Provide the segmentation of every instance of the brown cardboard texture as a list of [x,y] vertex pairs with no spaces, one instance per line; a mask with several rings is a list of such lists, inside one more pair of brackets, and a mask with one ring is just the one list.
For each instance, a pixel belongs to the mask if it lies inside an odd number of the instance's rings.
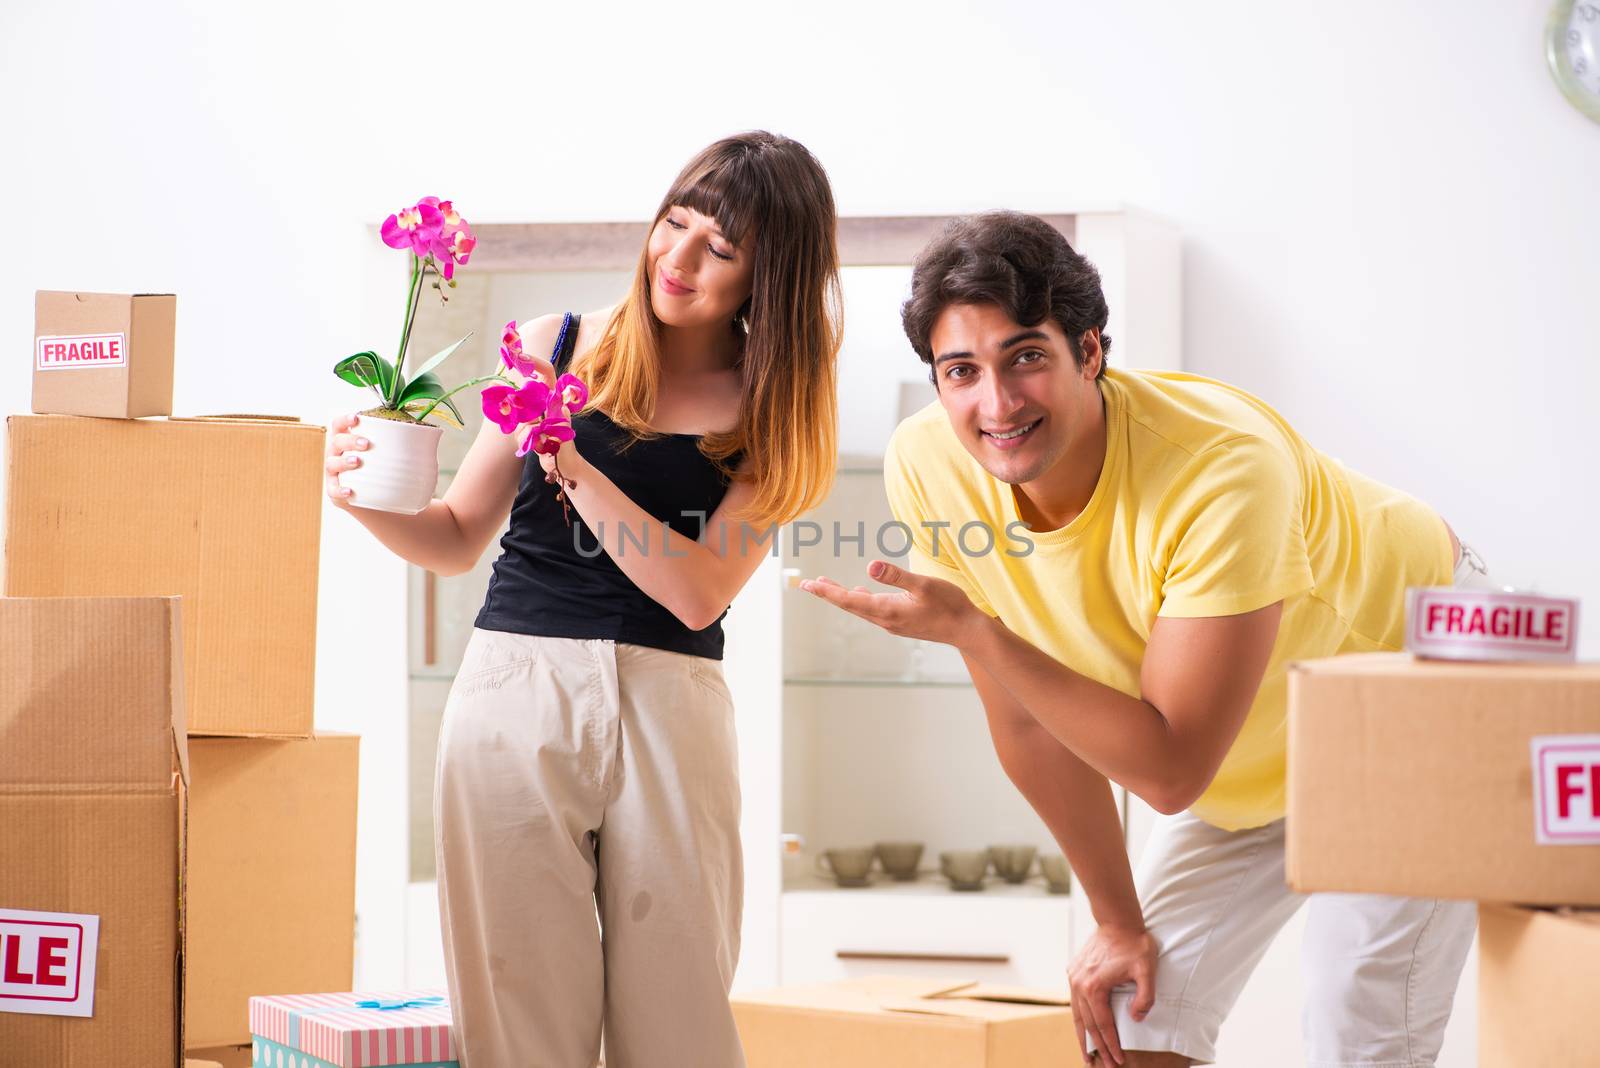
[[185,771],[179,603],[174,599],[0,599],[0,908],[99,917],[91,1017],[17,1014],[22,1001],[0,998],[0,1062],[39,1068],[99,1068],[111,1064],[170,1065],[181,1055],[181,985],[182,777]]
[[186,1051],[186,1068],[193,1068],[197,1065],[203,1065],[209,1068],[253,1068],[254,1062],[252,1045],[236,1045],[205,1048],[193,1048]]
[[1575,1066],[1596,1063],[1595,1010],[1600,997],[1600,911],[1550,911],[1499,905],[1482,905],[1479,910],[1479,1063],[1484,1066],[1554,1065]]
[[[1357,892],[1550,904],[1600,904],[1600,844],[1542,844],[1537,838],[1533,738],[1600,734],[1600,665],[1477,664],[1414,660],[1404,654],[1363,654],[1295,664],[1289,673],[1287,879],[1295,890]],[[1578,793],[1564,798],[1572,813],[1600,800]]]
[[113,294],[38,291],[36,295],[32,412],[122,418],[170,414],[172,405],[176,298],[170,294]]
[[296,422],[241,420],[109,420],[54,416],[13,416],[8,421],[5,593],[12,596],[182,596],[189,728],[192,734],[305,737],[311,734],[321,496],[323,428]]
[[186,1032],[191,1048],[249,1043],[248,1000],[250,996],[350,989],[353,982],[358,736],[322,732],[305,740],[190,738],[194,785],[190,795],[187,915],[188,988]]
[[866,977],[821,985],[789,987],[734,995],[732,1007],[750,1068],[891,1068],[1057,1068],[1080,1064],[1074,1026],[1063,995],[1053,992],[979,987],[966,981],[900,977]]
[[[183,1068],[224,1068],[220,1062],[212,1060],[207,1060],[185,1057]],[[248,1064],[248,1060],[244,1063]]]

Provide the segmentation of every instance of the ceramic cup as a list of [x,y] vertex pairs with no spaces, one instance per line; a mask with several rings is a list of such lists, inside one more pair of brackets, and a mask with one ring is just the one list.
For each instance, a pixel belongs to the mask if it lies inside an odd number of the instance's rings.
[[1019,884],[1025,880],[1031,872],[1037,851],[1036,847],[1029,845],[994,845],[989,847],[988,856],[995,869],[996,873],[1008,883]]
[[1053,894],[1065,894],[1070,892],[1071,872],[1066,858],[1058,853],[1039,857],[1040,869],[1046,881],[1048,891]]
[[983,889],[983,881],[989,866],[989,855],[983,851],[952,851],[940,853],[941,872],[950,881],[952,889],[960,891],[974,891]]
[[824,850],[816,859],[816,867],[819,872],[832,876],[839,887],[864,887],[870,885],[870,872],[874,857],[874,849],[869,847]]
[[909,881],[917,878],[918,868],[924,849],[924,844],[920,842],[880,842],[875,845],[875,851],[879,862],[885,873],[898,881]]

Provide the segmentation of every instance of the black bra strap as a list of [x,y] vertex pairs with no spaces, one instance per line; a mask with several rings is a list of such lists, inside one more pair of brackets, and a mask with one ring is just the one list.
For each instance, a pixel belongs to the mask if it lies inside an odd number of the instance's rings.
[[552,356],[552,363],[558,374],[564,372],[574,353],[582,315],[569,312],[565,314],[557,339],[555,350]]

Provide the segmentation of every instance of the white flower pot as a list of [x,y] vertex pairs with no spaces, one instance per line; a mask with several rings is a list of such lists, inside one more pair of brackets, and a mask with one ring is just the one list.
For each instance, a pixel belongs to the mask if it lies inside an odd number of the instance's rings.
[[442,434],[442,427],[363,415],[350,433],[369,440],[369,448],[355,452],[362,460],[358,466],[339,475],[340,484],[352,491],[347,503],[355,507],[401,514],[416,514],[426,508],[432,499],[438,482],[439,468],[437,452]]

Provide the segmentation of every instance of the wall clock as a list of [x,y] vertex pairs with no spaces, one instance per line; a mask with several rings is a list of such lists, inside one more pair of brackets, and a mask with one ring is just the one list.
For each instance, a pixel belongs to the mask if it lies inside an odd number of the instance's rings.
[[1548,19],[1546,33],[1546,56],[1553,76],[1561,91],[1576,108],[1595,121],[1600,122],[1600,0],[1558,0]]

